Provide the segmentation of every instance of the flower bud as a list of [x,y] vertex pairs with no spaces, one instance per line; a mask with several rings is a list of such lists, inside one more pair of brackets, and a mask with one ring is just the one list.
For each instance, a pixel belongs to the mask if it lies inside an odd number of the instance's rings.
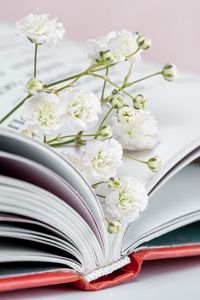
[[134,108],[133,108],[129,106],[125,106],[121,107],[118,111],[118,121],[125,124],[126,123],[133,123],[135,119],[135,112]]
[[133,98],[134,107],[137,109],[143,109],[145,108],[147,103],[147,99],[141,94],[137,94],[139,95],[136,95],[134,99]]
[[21,132],[22,135],[27,137],[32,138],[35,136],[34,132],[30,129],[26,128],[28,129],[23,129]]
[[177,70],[175,65],[171,64],[167,64],[163,67],[162,72],[163,78],[168,81],[172,81],[176,79],[177,75]]
[[114,109],[118,109],[124,106],[125,104],[125,99],[119,94],[113,94],[115,95],[111,95],[109,98],[109,102],[110,101]]
[[160,170],[162,163],[159,157],[157,156],[150,158],[147,162],[147,164],[149,168],[152,172],[158,172]]
[[113,51],[107,50],[106,51],[102,51],[98,52],[98,57],[96,58],[96,62],[99,62],[105,65],[105,66],[109,66],[113,64],[117,63],[117,59],[115,53],[111,52]]
[[42,91],[43,87],[42,82],[39,80],[35,78],[30,79],[27,83],[26,86],[26,88],[27,90],[30,95],[35,95],[40,92]]
[[137,38],[137,42],[138,46],[141,50],[146,50],[150,48],[152,43],[151,40],[143,36],[138,35],[140,36]]
[[114,221],[108,221],[107,229],[110,234],[116,234],[120,232],[122,228],[122,226],[121,222],[117,220],[112,220]]
[[107,125],[105,126],[104,126],[100,129],[99,133],[102,138],[107,139],[111,138],[113,134],[113,130],[111,126]]
[[111,177],[108,182],[108,187],[114,190],[119,189],[121,186],[121,182],[120,178],[116,177]]

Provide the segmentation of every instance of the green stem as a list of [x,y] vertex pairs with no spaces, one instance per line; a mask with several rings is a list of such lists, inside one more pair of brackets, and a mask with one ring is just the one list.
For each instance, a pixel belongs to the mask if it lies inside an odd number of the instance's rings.
[[[101,100],[102,102],[104,98],[105,89],[106,87],[106,80],[104,80],[102,91]],[[107,66],[106,69],[105,76],[107,77],[109,70],[109,69]]]
[[158,75],[161,75],[162,73],[162,71],[158,71],[160,72],[156,72],[150,75],[144,77],[140,79],[134,81],[127,84],[126,87],[128,87],[132,86],[132,85],[142,81]]
[[71,139],[71,140],[59,143],[51,144],[47,144],[52,147],[57,147],[72,143],[73,143],[77,140],[75,139]]
[[[91,66],[82,72],[71,76],[57,81],[53,82],[49,84],[44,85],[44,87],[51,87],[55,85],[63,83],[70,80],[76,79],[78,76],[78,79],[87,74],[92,70],[100,65],[99,64],[98,62],[97,64],[95,64]],[[106,67],[102,68],[105,69],[105,68]]]
[[127,153],[123,153],[123,156],[127,158],[141,163],[146,164],[147,164],[147,161],[142,160],[129,155]]
[[98,185],[105,183],[107,182],[105,181],[101,181],[96,183],[95,183],[91,185],[94,190]]
[[107,111],[107,112],[103,119],[102,120],[98,128],[97,134],[99,132],[102,127],[108,116],[112,111],[114,109],[113,106]]
[[97,197],[104,198],[105,200],[106,196],[98,194],[95,195],[99,196]]
[[77,138],[78,137],[92,137],[96,136],[95,137],[99,135],[98,133],[93,133],[95,134],[75,134],[64,136],[60,136],[55,138],[45,142],[47,143],[45,144],[49,144],[55,141],[63,140],[64,139],[73,137]]
[[136,54],[139,52],[140,48],[138,47],[135,51],[130,54],[126,56],[126,60],[127,59]]
[[29,95],[27,96],[16,105],[13,109],[0,120],[0,124],[1,124],[8,118],[18,109],[24,104],[27,99],[31,97],[31,95]]
[[100,78],[101,79],[105,80],[110,83],[110,84],[116,88],[117,88],[118,91],[121,91],[132,99],[133,99],[133,96],[122,88],[122,87],[119,86],[113,82],[108,78],[104,78],[106,77],[93,73],[90,73],[89,75]]
[[35,46],[34,61],[34,78],[36,78],[37,72],[37,55],[38,49],[38,45],[36,42]]
[[121,89],[122,87],[122,89],[126,87],[126,83],[127,84],[129,79],[132,72],[133,65],[133,61],[131,61],[130,64],[128,72],[124,79],[123,83]]

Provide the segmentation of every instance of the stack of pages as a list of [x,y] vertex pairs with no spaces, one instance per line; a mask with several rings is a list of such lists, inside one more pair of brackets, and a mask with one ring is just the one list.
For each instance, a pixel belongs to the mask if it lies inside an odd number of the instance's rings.
[[[156,175],[124,157],[124,164],[120,171],[120,175],[129,174],[136,177],[144,184],[149,196],[149,205],[141,217],[127,226],[118,234],[113,236],[107,232],[104,214],[99,201],[90,186],[70,162],[66,161],[54,150],[40,143],[24,137],[15,130],[20,131],[23,126],[20,116],[20,111],[10,117],[0,129],[0,287],[0,291],[69,282],[80,289],[97,290],[125,281],[138,276],[143,260],[196,255],[200,255],[200,166],[198,160],[200,156],[200,77],[183,73],[175,83],[167,83],[159,78],[149,80],[144,86],[139,84],[134,87],[135,91],[143,91],[149,98],[149,108],[158,119],[162,140],[155,150],[142,152],[142,158],[146,159],[154,155],[160,155],[164,165]],[[10,25],[0,24],[0,37],[1,41],[0,52],[1,69],[0,74],[0,119],[25,96],[24,84],[32,75],[32,49],[28,42],[26,46],[14,36]],[[59,49],[41,49],[39,64],[39,78],[46,83],[82,70],[88,65],[84,65],[86,52],[85,47],[66,40]],[[157,65],[145,63],[136,65],[134,74],[144,75],[161,68]],[[83,84],[97,93],[101,87],[96,82],[85,79]],[[120,76],[119,71],[113,75],[116,81]]]

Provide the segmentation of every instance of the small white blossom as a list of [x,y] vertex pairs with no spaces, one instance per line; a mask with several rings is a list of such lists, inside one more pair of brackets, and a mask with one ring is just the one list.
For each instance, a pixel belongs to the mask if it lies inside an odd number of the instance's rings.
[[106,195],[105,200],[102,205],[105,213],[106,218],[109,220],[117,220],[125,224],[134,221],[138,217],[140,212],[141,212],[147,207],[148,201],[148,197],[144,187],[135,177],[128,176],[121,178],[121,187],[118,189],[109,191]]
[[65,104],[66,110],[66,120],[71,127],[76,129],[79,130],[85,130],[90,128],[94,126],[98,121],[98,114],[101,113],[101,105],[100,101],[96,96],[95,94],[90,91],[78,88],[74,88],[65,93],[64,93],[60,96]]
[[20,20],[16,23],[17,31],[18,34],[24,35],[32,42],[39,45],[44,44],[51,47],[56,45],[61,39],[62,41],[65,31],[62,24],[63,23],[57,22],[57,18],[51,19],[49,18],[49,14],[33,15],[35,14],[28,14],[27,16]]
[[162,74],[164,79],[168,81],[172,81],[176,79],[177,75],[177,69],[175,65],[171,64],[168,64],[164,66],[162,70]]
[[132,56],[132,54],[136,51],[138,47],[137,42],[138,35],[137,34],[133,34],[129,31],[127,30],[123,30],[118,32],[114,31],[113,31],[109,33],[104,37],[98,38],[100,39],[90,40],[88,41],[88,45],[90,49],[89,55],[90,59],[91,57],[92,63],[98,61],[100,51],[104,51],[104,52],[109,50],[112,54],[113,57],[115,57],[115,61],[118,62],[125,60],[126,58],[130,58],[134,61],[138,61],[140,58],[140,54],[138,53]]
[[134,122],[135,118],[135,112],[134,108],[133,108],[129,106],[124,106],[120,108],[117,113],[118,121],[124,124],[132,124]]
[[42,91],[43,87],[43,85],[41,81],[36,78],[33,78],[31,79],[27,82],[26,87],[27,90],[30,95],[35,95],[40,92]]
[[81,152],[78,157],[74,155],[63,152],[62,154],[68,158],[80,171],[83,175],[88,180],[92,183],[103,180],[103,181],[107,181],[111,177],[115,176],[117,174],[117,170],[122,164],[122,152],[123,154],[122,148],[118,141],[112,139],[109,140],[103,141],[97,140],[93,140],[89,141],[86,145],[81,148]]
[[147,164],[149,168],[152,172],[159,172],[162,165],[162,163],[161,159],[157,156],[150,158],[147,162]]
[[109,50],[105,50],[107,51],[99,51],[96,56],[95,59],[96,62],[99,63],[104,64],[102,65],[109,66],[115,64],[118,62],[118,59],[115,53]]
[[149,111],[140,110],[136,112],[136,113],[134,122],[130,123],[126,123],[119,122],[117,118],[113,116],[112,118],[113,126],[113,135],[120,143],[124,149],[131,150],[137,150],[152,149],[158,144],[160,136],[159,131],[157,126],[157,122],[154,117]]
[[102,138],[107,139],[111,138],[113,134],[113,130],[111,126],[107,125],[103,126],[100,130],[99,133]]
[[40,133],[49,134],[57,130],[63,125],[64,119],[65,110],[61,100],[57,95],[43,92],[32,97],[26,101],[22,115],[22,119],[27,123],[25,124],[34,131],[34,133],[38,134]]

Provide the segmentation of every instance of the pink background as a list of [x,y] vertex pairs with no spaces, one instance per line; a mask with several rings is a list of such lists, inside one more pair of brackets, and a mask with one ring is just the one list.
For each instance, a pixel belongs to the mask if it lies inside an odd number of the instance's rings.
[[162,63],[171,62],[176,64],[180,68],[196,72],[200,72],[200,0],[164,0],[166,1],[157,0],[69,0],[1,0],[0,20],[15,21],[30,12],[35,13],[39,8],[39,13],[47,12],[55,16],[64,23],[68,37],[83,41],[90,38],[104,34],[113,29],[128,29],[132,31],[138,31],[151,38],[153,42],[152,49],[146,56],[152,61],[157,61]]

